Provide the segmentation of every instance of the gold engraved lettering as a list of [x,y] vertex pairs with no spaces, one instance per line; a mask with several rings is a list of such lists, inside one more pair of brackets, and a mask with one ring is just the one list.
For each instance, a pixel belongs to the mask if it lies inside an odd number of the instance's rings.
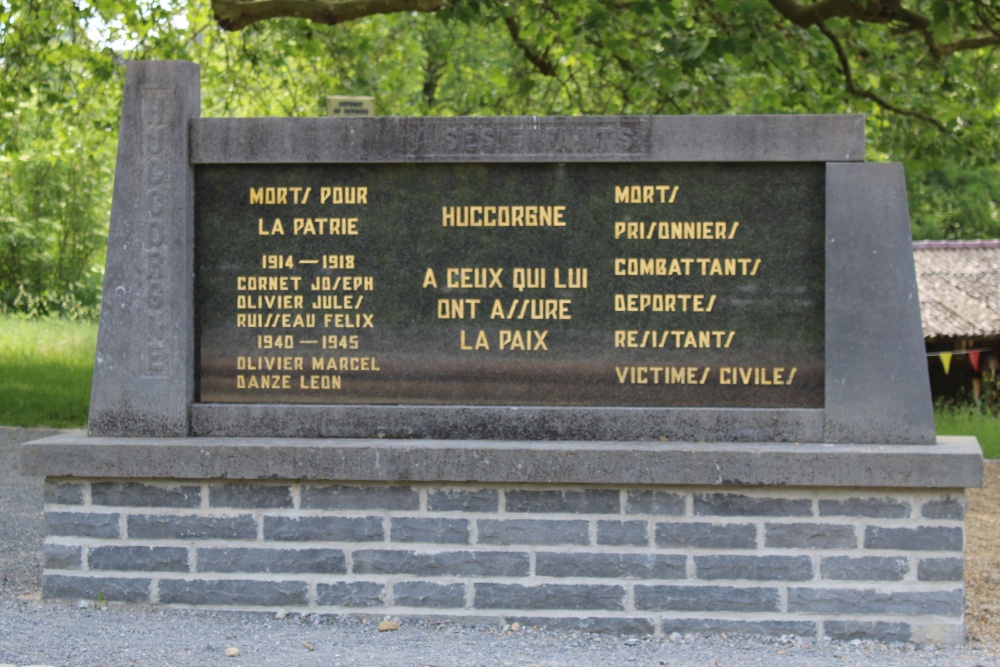
[[477,308],[480,303],[480,299],[450,299],[444,298],[437,301],[437,315],[438,319],[475,319]]
[[432,287],[437,288],[438,286],[437,281],[432,268],[428,268],[425,273],[424,282],[423,280],[422,288]]
[[330,236],[343,235],[358,235],[357,218],[293,218],[293,235],[326,235]]
[[446,287],[451,288],[502,288],[501,275],[504,269],[500,268],[447,268],[446,273]]
[[297,291],[301,280],[301,276],[237,276],[237,291]]
[[573,318],[569,312],[570,299],[512,299],[507,305],[500,299],[495,299],[490,312],[490,319],[521,320],[525,319],[536,320],[568,320]]
[[266,313],[238,313],[236,327],[241,328],[314,328],[316,324],[316,314]]
[[359,349],[359,337],[356,335],[326,335],[322,337],[321,342],[323,349],[336,349],[355,350]]
[[275,335],[265,334],[257,336],[257,345],[258,349],[293,349],[295,345],[295,340],[293,335]]
[[719,371],[719,385],[747,385],[770,386],[791,385],[797,371],[794,367],[789,370],[784,367],[721,367]]
[[735,331],[713,330],[701,330],[697,331],[683,330],[650,330],[615,330],[614,335],[614,347],[619,348],[664,348],[671,347],[678,349],[698,348],[729,349],[735,336]]
[[588,268],[571,268],[565,269],[565,274],[561,273],[562,269],[556,268],[553,271],[553,287],[560,289],[588,289]]
[[258,225],[258,234],[262,236],[275,235],[285,235],[284,227],[280,219],[281,218],[275,218],[273,223],[269,227],[266,226],[263,218],[259,218]]
[[679,185],[626,185],[622,186],[615,186],[614,199],[615,204],[626,203],[634,204],[665,203],[674,204],[679,190]]
[[303,375],[299,377],[299,389],[308,390],[340,390],[342,387],[342,378],[338,375]]
[[[303,204],[307,203],[311,188],[307,187],[263,187],[249,188],[249,201],[251,205],[259,205],[263,204],[270,205]],[[289,202],[289,194],[291,194],[291,202]]]
[[486,350],[490,349],[489,341],[485,331],[481,330],[477,331],[474,344],[468,342],[466,332],[463,328],[460,332],[460,341],[459,346],[461,350],[465,351]]
[[368,328],[374,328],[374,314],[366,313],[334,313],[325,313],[323,319],[323,326],[326,328],[351,329]]
[[291,376],[280,374],[250,375],[236,374],[237,385],[236,389],[291,389]]
[[375,357],[314,357],[312,360],[311,370],[316,371],[343,371],[366,372],[378,372],[381,370]]
[[311,309],[316,310],[355,310],[360,309],[364,301],[364,295],[340,295],[320,294],[313,297],[313,301],[311,305]]
[[261,265],[263,269],[270,269],[274,270],[283,269],[294,269],[295,263],[292,255],[263,255],[261,261]]
[[651,222],[619,221],[614,223],[614,238],[630,240],[729,240],[733,239],[740,223],[736,221],[730,223],[718,221]]
[[527,289],[545,289],[547,280],[547,272],[545,268],[531,268],[517,267],[512,270],[511,277],[511,283],[514,288],[520,291]]
[[303,299],[302,295],[259,295],[237,294],[237,310],[297,310],[303,308]]
[[[495,349],[505,351],[547,351],[547,330],[533,330],[501,329],[497,334],[495,342]],[[463,328],[459,336],[459,348],[464,351],[491,350],[491,343],[486,331],[482,330],[477,330],[474,343],[471,336]]]
[[324,255],[322,258],[322,268],[327,269],[341,270],[346,269],[353,270],[355,267],[355,255]]
[[374,290],[374,278],[370,276],[317,276],[309,286],[310,291],[332,292],[341,291],[370,291]]
[[642,293],[636,294],[624,294],[616,293],[614,297],[614,306],[617,312],[712,312],[716,299],[716,295],[671,293],[663,294],[659,293],[651,294]]
[[528,205],[524,206],[442,206],[442,227],[453,227],[492,228],[497,227],[566,227],[565,212],[567,206],[547,206]]
[[671,258],[657,257],[615,258],[615,275],[634,276],[689,276],[693,275],[710,276],[755,276],[760,268],[761,258],[714,258],[692,257]]
[[547,330],[538,331],[536,330],[499,330],[499,350],[514,350],[533,351],[548,350],[545,340],[548,334]]
[[331,187],[320,187],[320,203],[325,204],[329,203],[336,204],[367,204],[368,188],[363,186],[331,186]]
[[246,356],[237,356],[237,370],[258,371],[288,371],[303,370],[303,358],[298,356],[264,356],[260,357]]
[[709,377],[711,367],[700,368],[695,366],[684,366],[680,367],[668,366],[616,366],[615,371],[619,384],[651,385],[662,384],[679,384],[692,385],[705,384]]

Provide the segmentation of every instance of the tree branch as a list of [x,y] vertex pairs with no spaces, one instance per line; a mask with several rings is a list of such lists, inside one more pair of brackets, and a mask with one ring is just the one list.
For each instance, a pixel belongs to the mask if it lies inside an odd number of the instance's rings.
[[989,13],[994,11],[978,0],[975,9],[982,25],[978,27],[992,34],[987,36],[971,37],[940,45],[936,43],[931,20],[925,16],[902,6],[902,0],[822,0],[808,5],[792,0],[769,0],[771,6],[789,21],[800,27],[822,26],[828,18],[845,18],[855,22],[863,22],[883,24],[896,23],[902,25],[902,32],[917,32],[922,36],[931,54],[938,59],[960,51],[1000,45],[1000,34],[991,23]]
[[977,38],[969,38],[935,47],[937,52],[941,56],[947,56],[959,51],[976,49],[1000,45],[1000,35],[993,35],[993,36]]
[[212,7],[217,21],[223,29],[236,31],[263,20],[279,17],[291,17],[304,18],[320,23],[333,25],[370,15],[413,11],[434,12],[446,6],[448,0],[212,0]]
[[848,93],[854,96],[870,100],[887,109],[901,115],[917,118],[934,126],[943,132],[947,132],[946,126],[936,119],[922,112],[898,107],[870,91],[856,86],[853,79],[848,58],[844,49],[836,35],[822,23],[817,23],[817,27],[828,39],[833,45],[842,68],[845,80],[845,88]]
[[1000,6],[991,4],[988,7],[986,3],[991,0],[974,0],[975,10],[976,15],[989,32],[995,36],[1000,37]]
[[[618,65],[622,71],[628,75],[630,83],[640,83],[648,88],[649,83],[642,78],[633,64],[616,52],[612,52],[612,57]],[[675,98],[659,87],[656,91],[655,96],[661,103],[659,108],[663,109],[664,104],[668,104],[674,108],[677,113],[682,115],[687,112],[676,102]],[[589,44],[602,51],[606,48],[602,39],[597,35],[588,35],[585,39]],[[627,100],[629,96],[627,87],[623,86],[615,86],[621,91],[623,98]]]
[[890,23],[902,23],[911,29],[923,32],[931,28],[931,20],[923,15],[903,7],[900,0],[824,0],[806,5],[800,3],[795,0],[768,0],[773,8],[794,24],[804,28],[820,24],[831,18],[846,18],[853,21],[885,24]]
[[504,12],[503,19],[514,44],[521,50],[524,55],[536,68],[541,73],[546,76],[555,77],[557,73],[556,66],[547,59],[547,53],[543,54],[536,53],[532,47],[520,37],[520,28],[518,23],[516,17],[508,15]]
[[852,0],[824,0],[808,5],[803,5],[793,0],[769,0],[771,6],[792,23],[803,28],[807,28],[831,18],[840,17],[848,17],[857,20],[858,17],[854,16],[861,8],[860,4]]

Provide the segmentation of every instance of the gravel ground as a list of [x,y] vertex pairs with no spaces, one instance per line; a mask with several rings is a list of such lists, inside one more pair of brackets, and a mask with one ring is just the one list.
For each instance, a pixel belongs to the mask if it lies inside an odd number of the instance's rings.
[[[460,625],[449,623],[403,622],[398,631],[378,632],[380,619],[335,620],[291,614],[281,619],[261,614],[184,611],[125,605],[97,608],[88,603],[39,600],[43,524],[42,509],[42,480],[18,475],[18,443],[53,433],[49,431],[0,428],[0,664],[27,665],[126,667],[151,665],[300,666],[358,666],[443,667],[475,665],[525,667],[646,665],[678,667],[767,666],[842,667],[851,666],[1000,666],[1000,644],[992,640],[971,642],[962,648],[917,647],[909,644],[846,643],[796,638],[776,639],[735,636],[650,638],[615,637],[575,632]],[[227,648],[240,650],[237,657],[226,657]]]

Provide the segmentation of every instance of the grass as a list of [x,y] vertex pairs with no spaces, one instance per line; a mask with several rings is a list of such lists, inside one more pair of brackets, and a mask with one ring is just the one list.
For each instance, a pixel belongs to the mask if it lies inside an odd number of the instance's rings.
[[[8,315],[0,315],[0,425],[16,426],[85,427],[87,422],[94,355],[97,333],[96,323],[70,321],[58,319],[30,320]],[[938,405],[935,409],[936,431],[942,435],[971,435],[977,437],[986,458],[1000,458],[1000,415],[984,413],[970,406],[954,406]]]
[[86,426],[89,404],[97,331],[97,324],[57,319],[31,320],[9,315],[0,315],[0,424],[25,427],[46,426],[61,428]]
[[936,430],[939,435],[971,435],[977,437],[985,457],[992,459],[1000,458],[1000,415],[993,413],[985,413],[972,406],[944,406],[938,405],[935,409]]

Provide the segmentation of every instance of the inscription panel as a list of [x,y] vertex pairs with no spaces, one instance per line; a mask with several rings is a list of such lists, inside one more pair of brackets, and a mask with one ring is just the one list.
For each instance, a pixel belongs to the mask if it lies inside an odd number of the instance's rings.
[[196,169],[196,310],[200,402],[274,403],[823,408],[824,376],[824,165],[815,163],[721,164],[532,164],[199,165]]

